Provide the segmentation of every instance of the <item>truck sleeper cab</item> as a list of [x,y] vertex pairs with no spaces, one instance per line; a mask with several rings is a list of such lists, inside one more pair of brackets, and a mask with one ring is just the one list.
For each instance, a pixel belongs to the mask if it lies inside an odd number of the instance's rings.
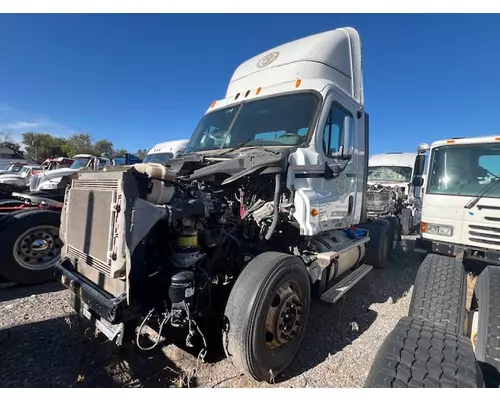
[[199,344],[202,359],[207,350],[206,329],[218,329],[226,355],[237,368],[256,380],[271,380],[285,369],[293,358],[304,335],[312,296],[334,303],[374,267],[387,267],[390,249],[389,221],[381,220],[366,224],[365,192],[368,160],[368,117],[364,109],[360,37],[353,28],[341,28],[294,41],[270,50],[242,63],[233,74],[224,99],[214,101],[201,119],[181,156],[162,163],[144,161],[127,170],[102,172],[80,172],[68,188],[61,217],[61,234],[64,244],[56,270],[58,278],[74,293],[73,307],[81,314],[92,320],[109,339],[121,344],[129,331],[134,332],[136,344],[143,349],[141,331],[145,324],[157,326],[160,338],[164,326],[185,329],[187,347]]
[[183,139],[181,140],[177,140],[164,142],[157,144],[147,152],[149,153],[146,156],[143,161],[145,163],[156,163],[165,164],[170,160],[178,157],[182,155],[189,140],[187,139]]

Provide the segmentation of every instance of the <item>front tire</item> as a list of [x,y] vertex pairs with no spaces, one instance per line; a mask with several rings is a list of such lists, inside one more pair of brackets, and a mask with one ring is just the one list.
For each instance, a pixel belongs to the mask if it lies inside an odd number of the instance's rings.
[[271,381],[281,373],[292,361],[302,340],[309,314],[311,293],[309,277],[303,262],[297,257],[275,252],[266,252],[255,257],[245,268],[236,281],[231,291],[225,310],[225,327],[223,331],[223,346],[227,356],[236,368],[258,381]]

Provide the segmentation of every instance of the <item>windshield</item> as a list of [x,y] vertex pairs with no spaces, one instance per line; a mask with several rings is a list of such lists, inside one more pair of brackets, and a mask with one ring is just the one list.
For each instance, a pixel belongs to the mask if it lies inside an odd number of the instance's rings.
[[28,172],[29,168],[30,167],[24,166],[23,167],[19,169],[17,173],[18,175],[22,175]]
[[23,166],[22,165],[14,164],[10,166],[9,167],[7,170],[9,172],[16,173],[20,171]]
[[[426,192],[430,194],[443,194],[465,196],[474,196],[484,188],[492,179],[500,174],[500,143],[487,143],[483,144],[442,146],[432,150],[431,160],[429,170],[427,188]],[[484,197],[500,197],[500,186],[497,186]]]
[[73,163],[72,163],[70,167],[71,169],[75,169],[84,168],[88,163],[90,159],[91,158],[77,158],[79,159],[75,159]]
[[319,102],[318,96],[313,93],[297,93],[290,95],[285,95],[254,101],[215,111],[205,115],[198,125],[187,147],[185,152],[193,152],[226,148],[232,148],[244,144],[250,146],[290,146],[302,144],[305,140]]
[[165,153],[159,153],[149,154],[144,158],[143,163],[155,163],[164,164],[173,158],[173,154],[169,152]]
[[412,175],[412,167],[388,166],[369,166],[368,169],[368,181],[379,181],[402,182],[410,182]]

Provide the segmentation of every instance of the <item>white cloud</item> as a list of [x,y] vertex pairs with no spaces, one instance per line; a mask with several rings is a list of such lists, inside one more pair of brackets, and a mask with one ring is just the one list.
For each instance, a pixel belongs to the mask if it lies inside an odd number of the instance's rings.
[[0,103],[0,132],[9,134],[12,139],[18,142],[22,141],[22,134],[27,132],[34,131],[42,133],[49,133],[55,136],[66,137],[76,132],[69,127],[53,120],[46,116],[37,115],[23,110],[16,109],[5,103]]

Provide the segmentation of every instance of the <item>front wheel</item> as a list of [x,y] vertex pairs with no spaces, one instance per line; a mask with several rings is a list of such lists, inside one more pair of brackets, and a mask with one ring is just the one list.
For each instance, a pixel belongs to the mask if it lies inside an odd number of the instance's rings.
[[223,333],[223,346],[227,356],[238,369],[258,381],[271,381],[287,367],[293,359],[303,338],[310,308],[310,280],[304,264],[299,258],[282,253],[266,252],[255,257],[245,268],[236,281],[231,291],[225,310],[225,325]]

